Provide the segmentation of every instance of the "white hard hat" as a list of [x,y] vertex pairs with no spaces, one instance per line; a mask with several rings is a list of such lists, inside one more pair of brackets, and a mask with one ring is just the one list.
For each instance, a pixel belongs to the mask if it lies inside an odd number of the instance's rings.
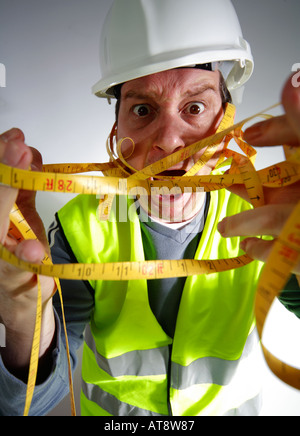
[[234,8],[230,0],[115,0],[108,14],[102,31],[100,47],[100,62],[102,77],[93,87],[93,93],[100,97],[110,98],[114,96],[113,88],[118,84],[151,74],[175,68],[210,63],[222,72],[229,90],[234,90],[242,86],[250,77],[253,71],[253,59],[249,45],[243,37],[239,21]]

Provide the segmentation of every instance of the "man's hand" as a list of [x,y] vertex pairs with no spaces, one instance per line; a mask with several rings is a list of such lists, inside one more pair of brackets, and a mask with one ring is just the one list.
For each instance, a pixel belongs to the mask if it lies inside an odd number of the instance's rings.
[[[289,186],[281,188],[264,188],[265,200],[265,206],[250,210],[231,217],[227,217],[219,223],[218,229],[222,236],[227,237],[239,236],[248,237],[241,244],[241,248],[251,257],[258,260],[266,261],[273,245],[273,241],[265,241],[254,236],[266,235],[270,235],[276,238],[280,233],[287,219],[290,215],[293,209],[300,199],[300,181]],[[245,131],[244,139],[250,144],[254,146],[263,147],[279,145],[290,145],[294,147],[300,147],[300,88],[295,88],[291,77],[285,84],[282,94],[282,101],[285,111],[285,115],[267,120],[254,125]],[[229,190],[248,200],[248,195],[243,185],[233,185]],[[293,272],[300,276],[300,262]]]
[[[17,373],[25,372],[29,363],[35,320],[37,297],[37,280],[35,275],[22,271],[0,259],[0,322],[4,324],[6,329],[6,348],[1,349],[1,357],[8,368]],[[40,263],[44,257],[45,251],[49,251],[46,236],[42,222],[35,208],[35,192],[21,191],[0,185],[0,242],[18,257],[26,261],[34,263]],[[41,156],[37,151],[26,146],[23,133],[18,129],[13,129],[0,136],[0,161],[7,165],[21,169],[27,169],[31,166],[32,170],[40,170],[42,166]],[[43,296],[43,315],[41,344],[40,355],[44,354],[51,343],[55,328],[51,297],[55,289],[55,284],[52,278],[41,277]],[[9,214],[16,201],[25,218],[40,241],[27,240],[19,243],[9,234]]]

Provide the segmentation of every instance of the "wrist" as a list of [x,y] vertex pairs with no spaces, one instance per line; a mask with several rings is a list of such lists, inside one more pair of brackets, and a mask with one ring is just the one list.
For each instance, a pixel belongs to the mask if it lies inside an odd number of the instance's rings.
[[[16,374],[20,371],[23,372],[27,370],[29,365],[31,353],[33,337],[35,327],[36,309],[27,311],[23,310],[22,312],[18,311],[13,313],[14,322],[4,323],[6,330],[6,347],[1,349],[1,354],[4,364],[11,372]],[[43,305],[39,356],[41,358],[49,349],[55,333],[55,322],[52,304],[52,298],[48,302]]]

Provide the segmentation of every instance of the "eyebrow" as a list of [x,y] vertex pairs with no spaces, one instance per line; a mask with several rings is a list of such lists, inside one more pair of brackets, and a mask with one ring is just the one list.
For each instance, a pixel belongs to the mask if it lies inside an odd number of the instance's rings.
[[194,97],[203,94],[208,91],[213,91],[211,92],[217,93],[219,90],[214,84],[210,83],[204,83],[191,89],[184,93],[183,97]]
[[[189,89],[183,94],[182,98],[191,97],[195,97],[199,95],[203,94],[208,91],[213,91],[211,92],[217,93],[218,92],[218,88],[213,84],[211,83],[205,82],[197,86],[197,85],[192,88],[193,89]],[[150,97],[150,98],[154,98],[158,96],[158,95],[155,91],[151,91],[148,93],[137,92],[133,90],[129,90],[123,97],[124,100],[131,99],[135,98],[133,99],[143,100]]]
[[149,97],[150,94],[144,94],[136,92],[132,90],[129,90],[123,97],[124,101],[125,100],[133,98],[138,99],[146,99],[144,98]]

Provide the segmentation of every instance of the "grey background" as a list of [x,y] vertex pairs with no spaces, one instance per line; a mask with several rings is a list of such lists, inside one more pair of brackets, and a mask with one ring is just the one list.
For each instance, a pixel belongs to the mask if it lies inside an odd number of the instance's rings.
[[[45,163],[66,162],[103,162],[108,161],[105,150],[105,142],[114,120],[114,106],[108,106],[107,101],[98,99],[91,94],[91,86],[99,80],[99,63],[98,59],[100,31],[105,15],[111,4],[111,0],[8,0],[0,0],[0,62],[6,66],[6,87],[0,88],[0,133],[16,125],[24,131],[28,145],[38,148],[43,155]],[[280,101],[281,88],[291,72],[293,65],[300,62],[299,42],[300,38],[300,0],[232,0],[239,16],[245,39],[250,43],[255,61],[255,71],[245,90],[243,102],[237,111],[237,121],[258,112]],[[295,365],[300,366],[299,321],[276,305],[272,311],[265,342],[271,350]],[[266,367],[264,379],[265,401],[263,415],[300,415],[300,393],[277,380]],[[55,211],[71,198],[64,195],[38,194],[38,207],[47,227],[51,222]],[[259,151],[257,169],[282,160],[283,156],[281,148]],[[50,415],[68,415],[70,410],[68,398]],[[80,368],[75,373],[75,383],[77,403],[80,389]],[[279,107],[271,113],[275,114],[283,113]]]

